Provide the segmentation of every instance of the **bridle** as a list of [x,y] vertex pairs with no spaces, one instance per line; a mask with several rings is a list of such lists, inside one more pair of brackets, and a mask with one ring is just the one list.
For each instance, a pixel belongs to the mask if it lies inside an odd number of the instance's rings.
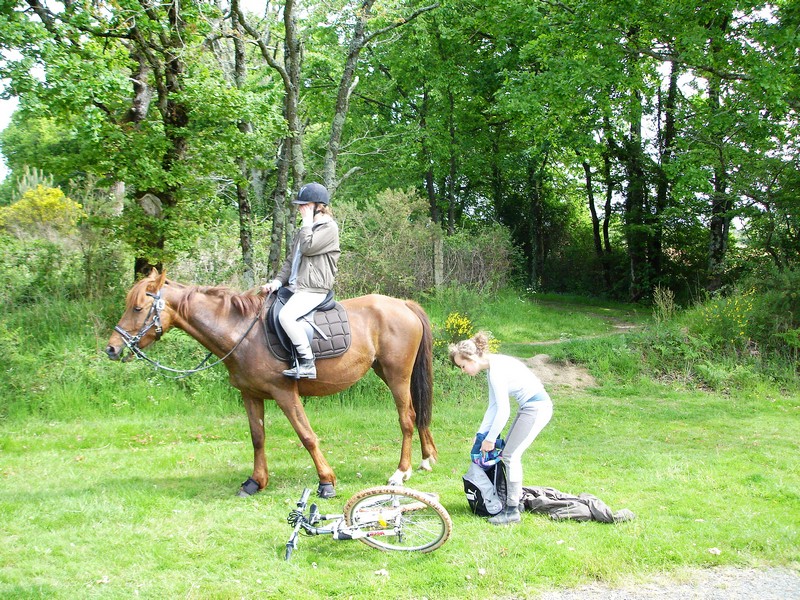
[[146,295],[152,297],[153,301],[143,324],[136,335],[132,335],[117,324],[113,329],[120,334],[125,345],[136,357],[149,363],[157,370],[166,371],[179,374],[171,379],[180,379],[215,366],[229,357],[235,351],[248,335],[260,318],[263,308],[272,292],[268,293],[261,307],[245,332],[227,354],[210,364],[205,364],[214,353],[209,352],[203,360],[195,367],[191,369],[176,369],[165,366],[147,356],[143,350],[139,347],[139,343],[149,330],[155,328],[156,342],[161,338],[163,331],[161,320],[161,313],[166,305],[160,289],[156,293],[146,292]]
[[121,335],[127,348],[131,350],[137,357],[141,358],[145,357],[143,352],[138,345],[141,340],[151,328],[155,328],[156,340],[160,339],[163,332],[161,321],[161,312],[165,307],[165,301],[161,295],[160,288],[156,293],[146,292],[146,295],[152,297],[153,301],[143,324],[138,333],[134,336],[117,325],[113,329]]

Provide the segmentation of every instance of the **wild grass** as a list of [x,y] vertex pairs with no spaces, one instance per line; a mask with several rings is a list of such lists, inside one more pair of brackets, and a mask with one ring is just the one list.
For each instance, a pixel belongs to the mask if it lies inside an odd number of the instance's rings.
[[[317,486],[312,463],[280,411],[268,402],[265,420],[271,479],[269,489],[245,500],[233,494],[252,469],[252,451],[244,410],[218,370],[180,381],[164,379],[140,362],[112,363],[100,355],[115,316],[101,305],[58,303],[51,307],[7,313],[0,323],[4,354],[0,435],[0,598],[456,598],[471,597],[534,598],[543,590],[599,581],[613,583],[691,567],[796,565],[800,527],[799,393],[768,383],[728,393],[698,389],[690,380],[648,379],[627,335],[593,337],[609,330],[593,305],[582,315],[601,322],[591,326],[575,315],[576,330],[592,338],[546,347],[562,359],[589,363],[601,385],[588,391],[554,388],[555,416],[525,456],[525,485],[546,485],[571,493],[592,492],[614,509],[629,508],[637,519],[616,525],[554,521],[527,513],[519,526],[497,529],[469,513],[461,483],[471,439],[485,409],[485,381],[466,377],[437,359],[433,432],[441,456],[432,473],[416,472],[408,485],[438,494],[454,520],[453,536],[439,551],[426,555],[382,553],[357,542],[337,542],[323,537],[303,538],[289,563],[282,559],[290,529],[285,520],[303,488]],[[394,404],[378,378],[372,374],[349,391],[329,398],[306,398],[305,405],[324,452],[339,477],[338,498],[319,502],[323,512],[336,512],[356,490],[383,483],[396,467],[400,441]],[[477,325],[504,332],[504,320],[532,314],[542,326],[503,336],[503,343],[551,340],[552,331],[568,330],[569,318],[545,333],[540,331],[577,307],[505,305],[493,299]],[[163,362],[193,366],[203,355],[189,339],[169,333],[153,351]],[[429,309],[438,324],[445,309]]]

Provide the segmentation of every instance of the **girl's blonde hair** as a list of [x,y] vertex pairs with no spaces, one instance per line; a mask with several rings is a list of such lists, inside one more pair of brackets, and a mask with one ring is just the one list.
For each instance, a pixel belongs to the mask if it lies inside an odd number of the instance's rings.
[[316,213],[319,213],[333,217],[333,213],[331,207],[328,205],[317,203],[315,210]]
[[484,331],[480,331],[471,338],[452,344],[448,346],[450,360],[455,364],[455,357],[458,356],[468,359],[474,359],[483,356],[489,350],[489,344],[490,334]]

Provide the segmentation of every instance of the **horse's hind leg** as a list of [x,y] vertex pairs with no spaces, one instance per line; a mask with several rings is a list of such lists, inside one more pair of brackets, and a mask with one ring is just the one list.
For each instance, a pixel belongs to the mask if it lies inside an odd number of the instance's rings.
[[394,485],[400,485],[405,481],[409,479],[413,473],[411,466],[411,452],[413,437],[415,414],[409,394],[395,394],[395,402],[397,407],[402,438],[401,453],[400,459],[397,470],[390,478],[388,483]]
[[420,464],[420,469],[427,471],[432,471],[432,465],[435,464],[438,457],[438,451],[436,447],[429,427],[423,427],[418,429],[418,432],[420,439],[422,454],[422,460]]
[[408,377],[396,376],[390,376],[389,370],[382,364],[376,363],[373,367],[376,373],[389,387],[393,396],[397,410],[402,437],[400,460],[396,472],[389,478],[388,483],[392,485],[400,485],[411,477],[413,473],[411,466],[411,458],[413,435],[416,416],[411,399]]
[[280,398],[276,398],[277,403],[284,413],[291,424],[303,445],[309,453],[315,465],[319,479],[318,496],[325,498],[330,498],[335,496],[336,477],[332,469],[319,449],[318,439],[311,426],[296,390],[292,393],[287,393]]

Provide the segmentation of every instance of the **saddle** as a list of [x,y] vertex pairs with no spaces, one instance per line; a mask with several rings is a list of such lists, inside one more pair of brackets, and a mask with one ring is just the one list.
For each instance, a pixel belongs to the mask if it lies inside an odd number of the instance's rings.
[[[335,301],[331,290],[320,305],[299,319],[303,325],[309,340],[315,359],[331,358],[341,355],[350,347],[351,339],[350,325],[345,308]],[[262,323],[267,345],[273,355],[279,360],[292,361],[294,349],[291,341],[281,326],[279,320],[279,313],[294,293],[290,290],[282,287],[273,296],[273,300]]]

